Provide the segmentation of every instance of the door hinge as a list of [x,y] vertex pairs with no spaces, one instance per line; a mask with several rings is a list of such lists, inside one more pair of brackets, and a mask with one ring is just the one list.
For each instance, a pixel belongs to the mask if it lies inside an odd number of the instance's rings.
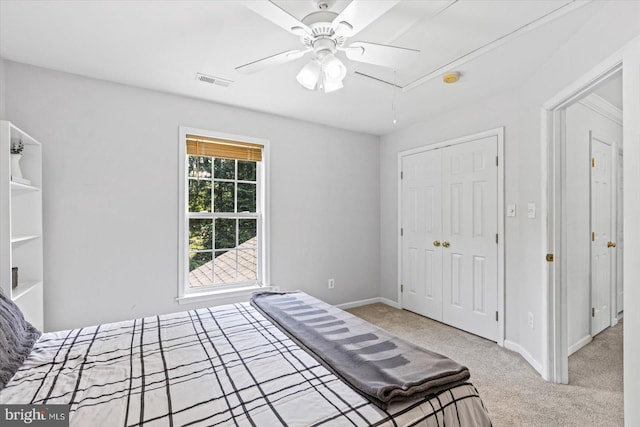
[[596,308],[592,307],[592,317],[595,317],[595,309]]
[[499,236],[497,232],[496,234],[496,238],[495,239],[497,245],[499,241]]
[[549,262],[554,262],[554,254],[547,254],[546,257],[546,261]]
[[403,180],[403,171],[401,171],[400,176],[401,180]]
[[499,158],[500,157],[496,156],[496,166],[500,165],[499,164]]
[[495,313],[495,318],[497,322],[499,319],[499,314],[497,310]]
[[400,235],[403,236],[403,228],[401,228],[401,230]]
[[591,235],[591,240],[594,241],[595,241],[595,234],[593,231]]
[[595,157],[592,157],[591,162],[591,166],[594,167],[595,167]]
[[401,293],[403,293],[403,284],[401,284]]

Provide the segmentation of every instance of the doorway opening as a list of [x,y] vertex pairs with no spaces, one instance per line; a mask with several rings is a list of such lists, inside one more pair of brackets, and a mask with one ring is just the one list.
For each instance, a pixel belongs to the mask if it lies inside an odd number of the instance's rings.
[[549,180],[548,253],[549,268],[548,319],[547,379],[561,383],[569,383],[569,356],[589,344],[597,334],[618,323],[623,311],[622,240],[622,158],[623,154],[622,123],[622,62],[619,58],[601,65],[599,69],[543,106],[543,121],[545,136],[549,142],[548,151]]
[[565,198],[566,253],[565,253],[567,300],[568,380],[570,384],[594,385],[606,377],[610,389],[622,392],[623,373],[622,366],[622,324],[614,330],[608,329],[616,326],[623,313],[622,256],[623,249],[622,194],[622,162],[623,158],[622,131],[622,71],[618,71],[566,108],[564,119],[564,141],[565,145],[563,191]]

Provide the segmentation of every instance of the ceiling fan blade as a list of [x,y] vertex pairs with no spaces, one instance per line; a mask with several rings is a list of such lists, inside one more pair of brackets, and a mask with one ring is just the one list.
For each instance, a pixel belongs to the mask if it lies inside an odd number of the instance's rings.
[[404,68],[412,63],[420,54],[419,50],[405,48],[366,42],[354,42],[349,47],[339,49],[345,51],[347,57],[352,60],[396,69]]
[[242,2],[245,6],[258,14],[289,32],[299,36],[306,34],[311,34],[310,28],[305,24],[274,3],[268,0],[250,0]]
[[264,58],[245,64],[235,68],[236,70],[245,74],[251,74],[272,66],[280,65],[300,58],[305,54],[311,50],[310,48],[306,50],[291,50],[283,52]]
[[399,2],[399,0],[378,0],[374,1],[358,0],[354,0],[333,20],[332,25],[334,29],[338,29],[343,21],[349,26],[353,28],[349,29],[343,25],[340,29],[341,35],[350,37],[358,33],[389,10]]

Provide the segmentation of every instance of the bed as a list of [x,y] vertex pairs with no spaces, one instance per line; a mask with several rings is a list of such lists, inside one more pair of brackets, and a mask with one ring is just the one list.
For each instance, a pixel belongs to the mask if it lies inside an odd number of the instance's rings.
[[476,388],[467,381],[429,395],[391,403],[387,406],[376,404],[348,385],[249,303],[241,303],[42,334],[27,357],[0,393],[0,404],[70,405],[69,421],[72,426],[325,426],[488,426],[492,423]]

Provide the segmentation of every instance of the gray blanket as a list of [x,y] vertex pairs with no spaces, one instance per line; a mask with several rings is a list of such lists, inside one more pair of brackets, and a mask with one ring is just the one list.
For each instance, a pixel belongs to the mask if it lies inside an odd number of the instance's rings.
[[463,383],[471,377],[467,368],[444,356],[419,347],[401,339],[361,319],[301,292],[287,293],[282,294],[265,292],[252,295],[251,304],[283,331],[307,350],[321,363],[373,403],[384,409],[392,402],[431,395]]
[[35,343],[42,333],[25,320],[23,314],[13,301],[0,292],[0,391],[21,366],[30,353]]

